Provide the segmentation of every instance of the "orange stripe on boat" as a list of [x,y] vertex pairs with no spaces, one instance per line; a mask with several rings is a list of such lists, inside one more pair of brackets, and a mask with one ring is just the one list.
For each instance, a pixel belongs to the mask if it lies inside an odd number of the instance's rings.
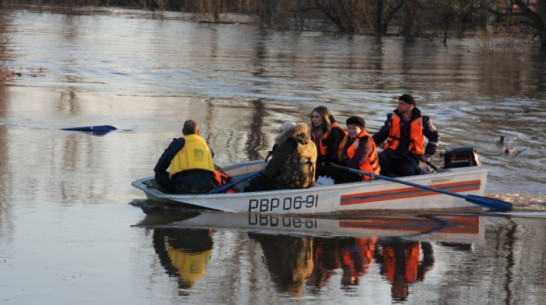
[[437,226],[437,222],[426,218],[368,218],[364,220],[343,220],[339,222],[339,228],[362,229],[385,230],[425,232]]
[[[415,187],[403,187],[403,188],[381,191],[366,192],[353,194],[342,195],[341,198],[340,205],[347,205],[383,201],[417,197],[430,196],[440,194],[437,192],[431,191]],[[471,180],[467,181],[463,181],[451,183],[445,183],[430,185],[429,187],[436,188],[452,192],[462,192],[479,190],[481,185],[481,180]]]
[[404,232],[412,231],[418,233],[424,233],[438,228],[437,233],[464,234],[478,234],[480,231],[480,217],[463,215],[441,215],[433,218],[419,217],[389,217],[385,218],[379,217],[371,217],[361,220],[342,220],[338,223],[340,228],[351,229],[374,230],[386,231],[393,230]]

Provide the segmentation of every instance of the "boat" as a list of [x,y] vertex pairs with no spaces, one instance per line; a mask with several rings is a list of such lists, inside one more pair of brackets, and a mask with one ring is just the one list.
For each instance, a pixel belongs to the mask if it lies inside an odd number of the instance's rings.
[[[288,189],[268,191],[202,194],[171,194],[164,191],[158,186],[153,177],[147,177],[132,182],[133,186],[143,191],[148,199],[139,205],[145,213],[154,213],[158,211],[189,208],[208,209],[227,212],[305,215],[324,215],[347,214],[358,212],[415,211],[438,211],[483,210],[505,204],[511,208],[509,203],[498,201],[484,197],[488,170],[480,165],[474,148],[463,147],[444,153],[445,167],[430,173],[412,176],[393,178],[377,175],[380,179],[370,181],[328,185],[318,185],[305,189]],[[239,190],[243,190],[249,178],[264,168],[266,164],[263,160],[258,160],[222,165],[223,170],[231,177]]]
[[309,236],[325,238],[350,237],[360,238],[365,237],[392,238],[416,240],[441,241],[448,241],[462,243],[484,242],[485,238],[484,233],[484,223],[479,214],[462,214],[458,213],[448,214],[407,214],[369,215],[359,216],[349,215],[341,217],[304,217],[288,215],[278,215],[254,213],[230,213],[202,210],[203,211],[181,213],[176,216],[170,215],[148,215],[137,226],[149,229],[204,229],[218,231],[231,231],[260,234],[298,236]]

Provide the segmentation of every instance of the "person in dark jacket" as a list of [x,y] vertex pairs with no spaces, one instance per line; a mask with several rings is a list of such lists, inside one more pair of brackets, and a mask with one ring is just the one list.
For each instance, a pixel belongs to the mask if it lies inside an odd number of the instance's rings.
[[[438,131],[428,116],[422,115],[421,111],[416,107],[416,103],[413,97],[407,93],[399,97],[398,107],[392,113],[388,114],[384,126],[376,133],[373,136],[374,142],[378,145],[386,140],[382,152],[379,153],[379,161],[382,175],[399,176],[404,176],[420,174],[421,170],[419,162],[427,162],[431,156],[435,153],[438,146],[440,137]],[[428,140],[425,146],[425,136]]]
[[[369,173],[379,174],[380,168],[376,146],[373,140],[365,129],[365,121],[362,117],[354,116],[346,119],[347,129],[347,134],[338,147],[336,163],[343,166]],[[329,167],[328,171],[328,175],[332,177],[336,184],[343,183],[371,180],[369,176],[350,172],[334,167]]]
[[203,138],[199,136],[199,127],[197,122],[193,120],[187,120],[184,124],[182,131],[183,137],[173,139],[169,146],[165,150],[159,159],[154,169],[156,182],[163,188],[172,193],[180,194],[195,193],[207,193],[214,185],[214,178],[216,170],[212,158],[211,152],[207,144]]
[[317,158],[317,165],[316,176],[324,176],[329,163],[336,160],[336,154],[340,143],[346,135],[346,131],[336,122],[329,109],[324,106],[318,106],[312,110],[310,115],[311,121],[310,135],[317,148],[318,155]]
[[263,190],[308,188],[315,185],[315,177],[317,154],[317,150],[315,145],[308,136],[308,126],[304,123],[285,122],[280,129],[280,134],[276,137],[271,158],[262,173],[250,180],[248,190],[252,191]]

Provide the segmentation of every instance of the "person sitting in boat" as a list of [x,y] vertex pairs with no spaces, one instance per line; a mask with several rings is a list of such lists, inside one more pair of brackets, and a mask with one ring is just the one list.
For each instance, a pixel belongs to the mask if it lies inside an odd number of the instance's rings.
[[310,115],[311,121],[311,138],[315,144],[318,152],[316,168],[316,176],[324,176],[326,173],[326,169],[329,163],[335,161],[337,149],[339,147],[339,143],[342,141],[346,134],[345,130],[336,122],[329,109],[324,106],[318,106],[312,110]]
[[[416,106],[415,100],[410,94],[405,94],[399,97],[398,107],[392,113],[388,114],[384,126],[372,137],[377,144],[387,141],[384,145],[383,150],[379,155],[379,161],[382,170],[381,175],[401,176],[416,175],[422,172],[419,162],[428,162],[430,156],[434,154],[438,146],[440,135],[428,116],[424,116]],[[429,140],[426,146],[424,136]]]
[[[373,139],[365,129],[365,121],[362,117],[356,116],[347,118],[346,122],[348,132],[340,144],[337,153],[337,164],[347,167],[370,173],[379,174],[380,168],[375,143]],[[371,180],[370,176],[355,173],[334,167],[329,167],[328,176],[331,176],[336,184],[342,183]]]
[[308,136],[308,126],[304,123],[285,122],[279,129],[280,133],[275,139],[275,144],[273,148],[271,158],[265,168],[260,174],[249,181],[249,185],[246,190],[251,191],[281,189],[302,189],[314,186],[316,180],[315,176],[317,155],[317,150],[315,145]]
[[182,130],[183,137],[174,139],[172,141],[160,157],[154,169],[156,182],[162,187],[172,193],[180,194],[197,193],[206,193],[214,186],[215,168],[211,152],[205,140],[199,136],[199,126],[197,122],[193,120],[186,120]]

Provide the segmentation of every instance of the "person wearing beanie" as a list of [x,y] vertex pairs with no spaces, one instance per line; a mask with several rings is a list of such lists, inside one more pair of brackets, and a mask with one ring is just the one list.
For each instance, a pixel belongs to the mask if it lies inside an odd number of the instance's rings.
[[311,123],[310,134],[312,140],[316,145],[318,154],[317,159],[317,164],[316,177],[326,175],[326,169],[329,163],[335,161],[337,151],[339,144],[345,136],[346,132],[335,120],[329,109],[324,106],[319,106],[314,108],[310,114]]
[[356,125],[354,126],[360,127],[361,131],[365,129],[365,121],[362,117],[354,116],[353,117],[349,117],[346,121],[347,126],[352,125]]
[[244,191],[252,191],[282,189],[288,189],[307,188],[315,185],[316,178],[315,177],[317,154],[317,150],[315,145],[308,136],[308,126],[304,123],[285,122],[279,129],[280,133],[275,139],[275,143],[271,153],[271,157],[262,173],[249,181],[249,185]]
[[[421,111],[416,107],[415,99],[410,94],[403,94],[398,99],[398,107],[391,113],[387,115],[387,118],[382,128],[372,136],[376,144],[386,141],[383,147],[383,151],[379,153],[379,162],[381,166],[381,175],[404,176],[420,174],[422,171],[419,162],[428,162],[430,156],[434,154],[438,146],[440,137],[438,131],[428,116],[422,115]],[[425,136],[428,140],[425,146]]]
[[[346,119],[347,129],[347,134],[340,144],[337,153],[337,158],[336,163],[341,165],[347,167],[370,173],[379,174],[380,168],[375,144],[372,138],[365,129],[365,120],[361,117],[357,116],[353,116]],[[333,167],[329,167],[329,174],[337,184],[342,183],[371,180],[371,178],[366,175],[357,174]]]

